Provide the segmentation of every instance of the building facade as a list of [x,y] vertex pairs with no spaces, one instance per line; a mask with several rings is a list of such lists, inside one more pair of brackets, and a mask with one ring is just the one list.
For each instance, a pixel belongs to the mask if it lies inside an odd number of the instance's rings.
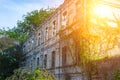
[[83,68],[82,70],[82,67],[75,65],[78,64],[80,61],[78,51],[78,44],[79,40],[76,35],[78,31],[79,28],[86,25],[85,23],[86,21],[86,9],[87,5],[86,4],[90,2],[87,0],[65,0],[63,4],[58,7],[55,12],[34,31],[27,39],[24,43],[23,47],[23,51],[26,58],[24,63],[23,61],[24,66],[29,70],[33,71],[36,67],[45,68],[56,76],[56,80],[87,80],[87,76],[86,78]]

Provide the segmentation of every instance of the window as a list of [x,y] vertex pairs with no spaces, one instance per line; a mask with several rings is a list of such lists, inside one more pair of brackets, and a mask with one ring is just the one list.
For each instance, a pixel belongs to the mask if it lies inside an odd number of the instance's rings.
[[52,26],[50,26],[49,28],[48,35],[49,40],[52,36]]
[[46,69],[47,65],[47,55],[45,55],[44,58],[44,66]]
[[65,45],[62,49],[62,65],[65,66],[66,64],[67,58],[66,60],[67,55],[66,57],[67,53],[67,47]]
[[46,27],[46,41],[48,38],[48,27]]
[[56,21],[53,21],[53,24],[55,30],[56,25]]
[[79,46],[78,43],[80,43],[78,39],[75,44],[76,44],[75,49],[76,62],[76,63],[80,63],[77,61],[80,61],[80,54],[78,48],[79,50]]
[[81,3],[81,1],[77,1],[76,3],[76,7],[78,10],[81,6],[82,1]]
[[32,72],[34,69],[33,64],[33,60],[30,61],[30,66]]
[[69,74],[66,74],[65,76],[65,80],[71,80],[71,78]]
[[23,47],[25,48],[27,46],[24,45]]
[[54,37],[56,30],[56,21],[54,19],[53,24],[53,30],[52,34]]
[[63,21],[66,21],[67,17],[67,12],[66,10],[63,14]]
[[79,19],[83,17],[83,12],[80,11],[84,11],[81,9],[84,9],[80,6],[82,6],[82,1],[78,0],[76,3],[76,12],[75,19]]
[[67,15],[67,11],[66,10],[63,14],[63,16],[66,16]]
[[40,67],[43,67],[43,55],[40,55]]
[[51,67],[54,68],[55,66],[55,51],[53,51],[52,54],[52,63]]
[[39,66],[39,56],[37,59],[37,66]]
[[38,45],[40,45],[40,42],[41,38],[39,37],[38,41]]
[[66,26],[67,22],[67,11],[65,11],[62,16],[62,28],[64,28]]
[[40,36],[40,32],[38,35]]

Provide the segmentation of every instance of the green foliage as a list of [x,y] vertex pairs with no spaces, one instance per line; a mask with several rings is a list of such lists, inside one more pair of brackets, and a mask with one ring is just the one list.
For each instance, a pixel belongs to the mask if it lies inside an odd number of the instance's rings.
[[41,70],[38,68],[36,68],[36,70],[32,72],[25,70],[27,69],[20,69],[22,68],[15,70],[13,75],[5,79],[8,80],[55,80],[54,77],[45,70]]
[[15,40],[11,39],[12,38],[3,37],[1,38],[0,39],[0,49],[1,51],[13,46],[16,45]]
[[25,33],[29,33],[33,30],[40,26],[40,24],[41,24],[52,14],[55,9],[53,8],[46,8],[48,9],[43,9],[37,10],[27,13],[28,14],[23,16],[23,21],[19,21],[17,22],[18,28],[17,27],[18,31]]
[[13,70],[19,67],[19,61],[20,61],[22,56],[21,51],[21,47],[19,46],[14,46],[16,47],[12,47],[8,49],[1,52],[0,57],[0,73],[1,79],[0,80],[3,80],[7,77],[12,75],[13,74]]
[[114,72],[113,76],[113,80],[120,80],[120,72],[118,70]]
[[54,77],[45,70],[45,69],[40,71],[39,67],[38,69],[37,67],[36,69],[33,73],[32,71],[28,80],[54,80]]
[[4,35],[4,30],[0,29],[0,35]]
[[0,35],[2,35],[2,36],[7,38],[14,39],[13,41],[16,41],[14,40],[19,41],[20,41],[20,42],[25,40],[27,35],[26,34],[26,33],[21,32],[16,28],[12,29],[6,30],[1,30]]
[[26,15],[23,16],[23,21],[18,21],[17,23],[17,27],[16,27],[12,29],[5,30],[0,29],[0,37],[2,34],[2,38],[0,38],[0,52],[1,50],[0,54],[1,52],[0,57],[0,80],[4,80],[7,77],[11,75],[12,75],[14,69],[18,68],[19,62],[21,59],[22,55],[21,52],[22,54],[21,49],[22,49],[20,45],[15,48],[16,47],[11,47],[19,44],[16,44],[16,42],[22,43],[27,38],[28,34],[30,34],[32,30],[33,30],[40,26],[40,24],[44,22],[46,19],[47,18],[52,14],[55,9],[53,8],[47,8],[49,9],[44,9],[36,10],[26,14]]
[[[93,13],[92,11],[91,13],[92,15],[90,15],[89,11],[88,9],[87,12],[86,20],[83,25],[84,26],[80,26],[80,27],[77,34],[78,34],[78,39],[76,40],[79,40],[79,53],[82,65],[83,66],[85,71],[88,76],[88,80],[92,80],[91,76],[93,75],[91,74],[96,73],[93,71],[97,71],[94,69],[96,69],[94,63],[94,62],[105,58],[109,58],[112,57],[110,53],[114,48],[115,50],[116,45],[118,45],[118,42],[120,38],[120,24],[119,26],[120,18],[118,17],[117,16],[118,20],[114,19],[117,21],[113,23],[116,23],[117,25],[117,27],[112,26],[114,25],[109,25],[111,19],[107,18],[100,18],[93,16],[95,17],[91,16],[94,14]],[[90,8],[89,6],[88,8]],[[91,8],[90,10],[91,11]]]
[[26,38],[26,34],[18,31],[17,28],[15,29],[11,29],[10,31],[10,29],[6,31],[6,35],[10,36],[9,37],[18,41],[24,41]]
[[8,80],[28,80],[30,73],[30,72],[23,68],[19,68],[19,69],[14,70],[14,74],[11,76],[5,79]]
[[29,34],[38,27],[41,25],[39,24],[41,24],[52,14],[55,9],[53,8],[48,8],[46,9],[35,10],[31,12],[30,12],[23,16],[23,20],[22,21],[18,20],[17,25],[18,26],[12,29],[5,30],[1,30],[0,28],[0,35],[7,35],[8,37],[16,40],[22,42],[25,40],[26,40],[26,39],[28,35]]

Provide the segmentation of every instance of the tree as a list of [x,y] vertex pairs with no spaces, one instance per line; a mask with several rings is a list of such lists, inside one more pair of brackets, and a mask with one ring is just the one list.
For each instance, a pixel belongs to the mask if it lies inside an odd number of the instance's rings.
[[40,24],[41,24],[53,13],[55,9],[53,8],[46,8],[48,9],[43,9],[37,10],[27,13],[28,14],[23,16],[23,21],[18,21],[17,24],[18,28],[17,26],[16,32],[20,32],[28,34],[29,33],[40,26]]
[[113,80],[120,80],[120,71],[118,70],[116,70],[113,75]]
[[[109,54],[110,52],[108,51],[112,51],[116,46],[117,44],[118,46],[118,42],[120,38],[120,20],[119,16],[118,16],[114,14],[113,15],[114,19],[112,20],[109,17],[107,17],[101,18],[100,16],[96,16],[93,12],[89,12],[93,10],[89,8],[91,7],[87,7],[90,9],[87,9],[86,21],[84,23],[83,21],[84,25],[84,27],[83,25],[80,29],[79,27],[79,32],[76,34],[78,34],[79,46],[79,51],[81,62],[88,77],[88,80],[92,80],[92,75],[97,73],[96,66],[94,63],[99,60],[103,60],[102,59],[114,57],[115,55],[113,56]],[[115,26],[108,24],[112,21],[117,25],[116,27],[113,27]],[[113,21],[114,20],[116,21]]]
[[22,54],[21,49],[22,51],[22,47],[21,45],[23,41],[27,38],[28,34],[29,33],[30,33],[35,29],[39,27],[41,23],[43,23],[46,19],[47,18],[52,14],[55,9],[53,8],[46,8],[48,9],[43,9],[37,10],[30,12],[23,16],[23,21],[18,21],[17,25],[18,26],[13,28],[13,29],[4,30],[0,29],[0,80],[4,80],[7,77],[13,74],[13,70],[19,67],[19,61],[21,60]]
[[0,37],[0,51],[2,51],[11,47],[15,45],[16,45],[16,41],[10,38],[6,37],[2,37],[1,39]]
[[29,34],[33,31],[41,25],[39,24],[41,24],[54,12],[55,8],[49,8],[45,9],[35,10],[31,12],[30,12],[23,16],[23,20],[22,21],[18,20],[17,25],[17,27],[15,27],[12,29],[4,30],[0,29],[0,35],[7,36],[8,37],[16,40],[22,42],[25,40],[26,40],[26,39],[28,35]]
[[19,68],[19,63],[21,60],[22,55],[23,57],[21,50],[22,49],[21,46],[15,46],[13,47],[12,47],[2,51],[0,55],[0,74],[1,80],[3,80],[7,77],[12,75],[13,74],[13,70]]

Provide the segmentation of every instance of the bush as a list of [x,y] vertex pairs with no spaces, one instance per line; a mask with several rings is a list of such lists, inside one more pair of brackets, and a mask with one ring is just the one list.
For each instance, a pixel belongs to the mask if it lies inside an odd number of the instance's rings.
[[114,72],[113,80],[120,80],[120,71],[118,70]]
[[22,68],[15,70],[13,75],[5,79],[8,80],[55,80],[53,76],[54,75],[49,74],[46,70],[41,70],[38,68],[35,69],[35,71],[31,72],[25,69]]

